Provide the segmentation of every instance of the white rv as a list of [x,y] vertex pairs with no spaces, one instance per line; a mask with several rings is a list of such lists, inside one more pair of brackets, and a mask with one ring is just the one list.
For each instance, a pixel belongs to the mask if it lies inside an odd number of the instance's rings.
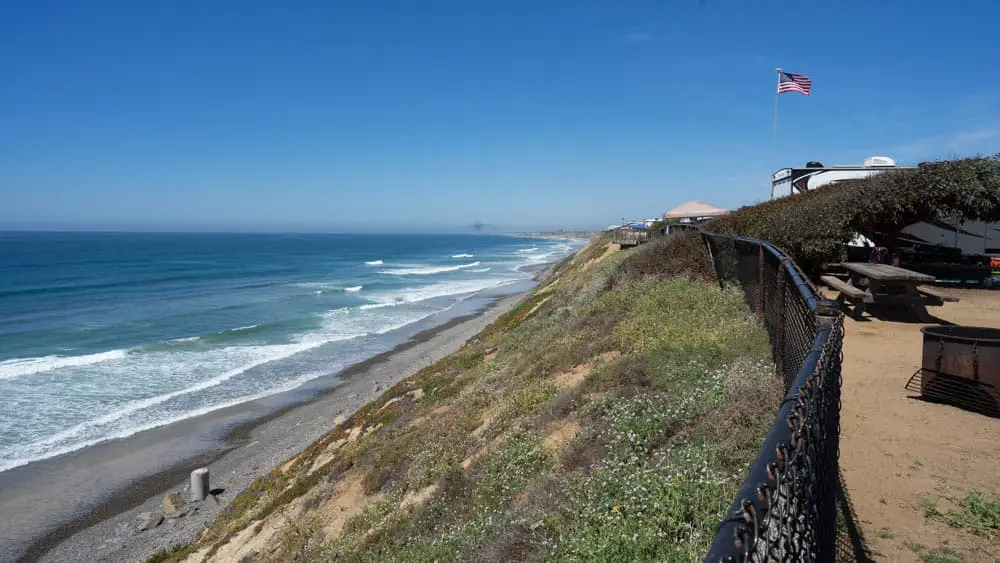
[[[1000,224],[976,221],[941,220],[911,224],[903,229],[899,237],[913,243],[961,249],[962,254],[981,254],[1000,255]],[[784,168],[775,171],[772,176],[772,199],[803,192],[847,180],[861,179],[890,170],[906,169],[910,167],[898,167],[892,158],[880,156],[874,156],[866,159],[862,165],[834,166],[825,166],[821,163],[812,161],[803,168]],[[856,239],[853,244],[857,244],[860,239]]]

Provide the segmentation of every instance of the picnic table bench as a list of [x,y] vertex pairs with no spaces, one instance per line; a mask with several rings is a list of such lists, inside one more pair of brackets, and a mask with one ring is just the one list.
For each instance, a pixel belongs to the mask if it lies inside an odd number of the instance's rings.
[[853,305],[853,318],[860,319],[868,304],[878,304],[925,307],[929,305],[939,306],[946,302],[955,302],[959,299],[949,296],[933,288],[922,285],[936,281],[932,276],[886,264],[859,262],[845,262],[837,265],[849,273],[848,279],[844,280],[832,275],[824,275],[820,278],[823,283],[839,293],[837,300],[841,303],[848,301]]

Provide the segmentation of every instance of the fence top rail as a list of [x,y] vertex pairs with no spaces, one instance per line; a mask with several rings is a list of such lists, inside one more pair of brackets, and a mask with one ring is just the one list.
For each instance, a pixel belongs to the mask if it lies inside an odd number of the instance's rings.
[[802,271],[796,262],[779,248],[769,242],[747,237],[726,234],[707,231],[699,227],[692,227],[705,236],[720,238],[725,238],[760,247],[779,260],[790,280],[802,296],[811,310],[816,311],[821,309],[821,303],[824,299],[817,291],[809,279]]
[[[820,541],[816,534],[826,534],[829,517],[819,515],[817,503],[813,505],[814,514],[800,513],[795,527],[823,526],[823,530],[786,528],[790,503],[829,501],[825,492],[813,493],[811,488],[792,481],[796,479],[824,479],[830,468],[809,465],[823,462],[826,447],[836,451],[836,435],[831,446],[825,438],[811,437],[819,442],[802,443],[807,437],[806,425],[830,424],[825,414],[812,421],[807,409],[816,409],[822,414],[834,400],[839,406],[839,382],[829,380],[834,372],[839,380],[839,361],[838,356],[842,337],[839,305],[821,295],[795,261],[776,246],[766,241],[714,232],[692,226],[709,244],[709,252],[734,252],[746,259],[757,254],[761,260],[752,260],[759,276],[764,276],[758,268],[778,269],[779,277],[796,289],[777,298],[785,302],[791,300],[808,308],[797,308],[798,323],[767,327],[780,332],[781,350],[773,349],[771,354],[792,355],[800,362],[783,401],[744,482],[719,527],[705,561],[711,563],[768,559],[774,556],[803,556],[812,550],[812,555],[824,560],[830,555],[826,540]],[[824,498],[791,500],[780,495],[819,494]],[[789,348],[785,339],[793,331],[801,340]],[[720,278],[727,275],[719,262],[713,259]],[[763,291],[760,277],[756,291]]]

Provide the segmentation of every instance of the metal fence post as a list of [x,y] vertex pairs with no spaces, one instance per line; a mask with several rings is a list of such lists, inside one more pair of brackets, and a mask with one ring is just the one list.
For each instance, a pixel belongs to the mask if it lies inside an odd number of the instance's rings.
[[764,309],[765,305],[764,267],[764,250],[762,245],[758,245],[758,276],[757,285],[758,283],[757,315],[760,322],[763,323],[765,319]]
[[787,381],[788,378],[785,372],[784,361],[786,296],[785,289],[786,282],[785,267],[784,260],[779,265],[777,273],[777,316],[774,334],[775,341],[774,343],[775,351],[774,358],[777,370],[781,375],[783,381]]
[[817,299],[816,317],[819,324],[830,324],[838,320],[841,312],[839,303],[835,300],[824,298]]
[[[838,301],[821,297],[817,301],[816,313],[817,330],[825,326],[830,328],[836,341],[834,348],[825,359],[824,371],[819,378],[823,386],[823,392],[826,396],[826,419],[822,423],[827,432],[823,436],[826,455],[817,468],[817,482],[819,492],[817,505],[819,526],[826,529],[836,529],[839,473],[840,396],[841,392],[841,358],[843,331],[843,316]],[[836,534],[828,534],[818,537],[818,561],[836,561]]]
[[706,232],[698,230],[706,247],[712,265],[716,272],[718,282],[720,289],[725,289],[725,284],[723,279],[722,270],[719,262],[718,262],[712,247],[712,241],[709,235]]

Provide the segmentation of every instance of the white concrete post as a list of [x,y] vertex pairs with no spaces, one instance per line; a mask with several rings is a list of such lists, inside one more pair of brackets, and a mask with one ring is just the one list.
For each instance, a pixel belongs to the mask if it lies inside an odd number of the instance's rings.
[[208,468],[200,468],[195,470],[191,474],[190,479],[191,497],[193,501],[204,501],[210,490],[210,477]]

